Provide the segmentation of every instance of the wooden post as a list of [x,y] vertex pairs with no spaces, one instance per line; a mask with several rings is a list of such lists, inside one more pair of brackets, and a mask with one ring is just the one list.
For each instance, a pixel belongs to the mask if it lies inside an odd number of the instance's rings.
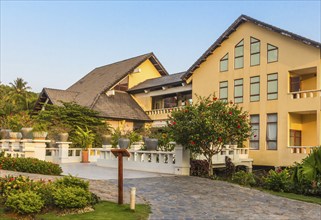
[[125,149],[112,149],[111,152],[115,155],[113,156],[118,157],[118,204],[123,204],[123,156],[128,157],[130,156],[129,152]]
[[118,204],[123,204],[123,156],[120,152],[120,154],[118,154]]

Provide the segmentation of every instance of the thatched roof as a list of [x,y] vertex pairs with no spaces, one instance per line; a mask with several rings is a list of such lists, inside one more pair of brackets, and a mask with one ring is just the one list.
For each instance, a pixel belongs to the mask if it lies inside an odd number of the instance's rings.
[[89,107],[93,107],[98,98],[100,94],[108,90],[112,87],[118,82],[125,77],[141,64],[148,59],[152,62],[157,70],[163,75],[169,75],[163,66],[162,66],[153,53],[146,54],[128,59],[114,63],[100,67],[96,68],[89,73],[67,89],[67,91],[80,92],[75,101],[81,105]]
[[117,92],[113,95],[107,97],[106,92],[135,69],[141,64],[148,59],[163,76],[167,76],[168,74],[164,67],[161,64],[153,53],[146,54],[128,59],[111,64],[96,68],[66,90],[63,90],[44,88],[39,97],[34,109],[37,110],[41,110],[42,104],[48,99],[50,104],[61,105],[61,101],[66,102],[74,102],[80,105],[85,106],[100,112],[100,116],[102,117],[114,119],[124,119],[138,121],[150,121],[150,119],[143,110],[129,94],[125,92]]
[[207,58],[209,56],[214,52],[214,50],[220,46],[224,40],[228,39],[229,35],[230,35],[235,31],[236,31],[239,26],[245,22],[250,22],[258,26],[269,30],[298,41],[307,45],[309,45],[317,48],[321,48],[321,43],[309,39],[293,33],[266,23],[255,19],[245,15],[241,15],[241,16],[237,18],[231,26],[212,44],[205,52],[186,72],[181,78],[187,80],[193,73]]

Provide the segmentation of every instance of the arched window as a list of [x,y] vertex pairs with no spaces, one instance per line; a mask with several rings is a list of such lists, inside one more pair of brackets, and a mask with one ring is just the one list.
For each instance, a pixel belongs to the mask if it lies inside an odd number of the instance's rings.
[[228,71],[228,52],[222,59],[221,57],[220,64],[220,72]]

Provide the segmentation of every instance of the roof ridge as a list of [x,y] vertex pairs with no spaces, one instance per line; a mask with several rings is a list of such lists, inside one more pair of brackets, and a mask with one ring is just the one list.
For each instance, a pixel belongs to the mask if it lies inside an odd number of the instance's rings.
[[194,70],[198,68],[200,64],[204,62],[208,56],[210,56],[213,52],[221,43],[227,39],[229,35],[233,33],[238,27],[240,25],[244,22],[251,22],[258,26],[274,32],[278,33],[282,35],[301,42],[307,45],[317,47],[315,48],[319,48],[321,47],[321,43],[307,38],[283,29],[277,27],[261,21],[253,18],[249,16],[242,14],[219,36],[219,37],[193,64],[186,72],[181,78],[185,80],[191,76],[194,71]]

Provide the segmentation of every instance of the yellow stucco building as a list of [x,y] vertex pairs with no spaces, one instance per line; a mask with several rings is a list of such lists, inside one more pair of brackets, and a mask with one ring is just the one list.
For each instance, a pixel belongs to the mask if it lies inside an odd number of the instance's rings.
[[306,156],[312,146],[321,145],[321,102],[320,43],[308,39],[262,22],[242,14],[220,37],[189,69],[183,77],[188,83],[192,83],[193,100],[197,99],[194,95],[207,96],[214,93],[222,100],[233,101],[249,112],[253,131],[251,139],[247,144],[250,148],[250,157],[254,159],[254,165],[273,166],[285,166],[292,165],[294,161],[299,161]]

